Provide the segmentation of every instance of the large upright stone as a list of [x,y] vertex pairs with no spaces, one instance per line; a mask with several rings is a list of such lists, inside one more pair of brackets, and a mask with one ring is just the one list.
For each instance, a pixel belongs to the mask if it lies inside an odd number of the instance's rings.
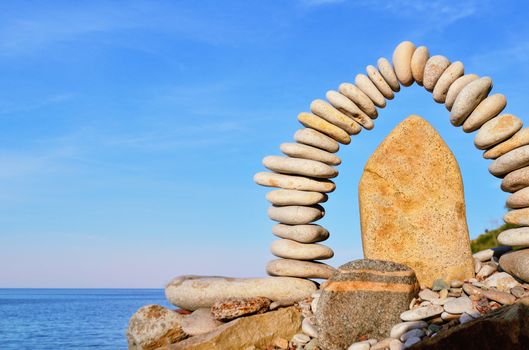
[[394,261],[410,266],[416,273],[421,286],[431,286],[434,280],[440,278],[447,280],[462,280],[473,277],[473,263],[466,220],[464,195],[461,174],[456,160],[449,148],[429,123],[420,117],[412,115],[399,124],[384,140],[367,162],[359,186],[359,200],[364,258]]

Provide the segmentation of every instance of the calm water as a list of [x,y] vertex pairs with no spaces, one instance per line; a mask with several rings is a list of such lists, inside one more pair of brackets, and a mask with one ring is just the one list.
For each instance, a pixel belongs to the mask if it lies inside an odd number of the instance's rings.
[[128,320],[133,313],[140,307],[147,304],[159,304],[167,306],[162,289],[0,289],[0,350],[23,349],[52,349],[56,350],[69,349],[127,349],[125,336]]

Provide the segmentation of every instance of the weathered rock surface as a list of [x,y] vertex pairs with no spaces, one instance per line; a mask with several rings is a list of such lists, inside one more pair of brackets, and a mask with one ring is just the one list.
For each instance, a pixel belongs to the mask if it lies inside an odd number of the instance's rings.
[[519,118],[511,114],[503,114],[486,122],[479,130],[474,140],[475,146],[479,149],[487,149],[497,144],[506,140],[515,134],[522,127],[523,123]]
[[434,88],[437,82],[443,73],[449,66],[450,62],[445,56],[439,55],[435,55],[430,57],[425,66],[423,80],[423,84],[424,88],[428,91],[433,91]]
[[415,51],[416,47],[412,42],[408,41],[404,41],[399,44],[394,51],[392,60],[395,72],[397,77],[401,84],[405,86],[409,86],[413,84],[414,79],[413,78],[411,64],[413,55]]
[[309,128],[298,129],[294,135],[294,140],[299,143],[315,147],[333,153],[337,152],[339,149],[339,143],[335,140],[328,136],[316,130]]
[[525,128],[520,130],[516,133],[510,138],[504,141],[485,152],[483,156],[487,159],[495,159],[518,147],[524,146],[529,144],[529,128]]
[[271,304],[271,300],[264,297],[254,297],[252,298],[231,298],[214,303],[211,308],[211,313],[215,319],[223,321],[231,320],[243,316],[247,316],[252,314],[266,312]]
[[466,132],[472,132],[479,129],[481,126],[491,119],[497,116],[505,107],[507,102],[506,97],[502,94],[494,94],[486,98],[479,104],[465,121],[462,128]]
[[518,169],[507,174],[502,181],[501,186],[501,190],[508,192],[515,192],[529,186],[529,167],[525,167]]
[[344,130],[351,135],[357,134],[361,131],[361,127],[357,122],[346,115],[325,101],[320,99],[312,101],[310,106],[311,112],[320,117]]
[[313,243],[323,241],[329,237],[329,233],[326,229],[321,226],[316,224],[300,225],[292,225],[278,224],[272,227],[273,234],[281,238],[289,239],[294,240],[301,243]]
[[499,272],[494,274],[489,277],[484,281],[484,285],[489,288],[493,287],[500,291],[505,292],[510,292],[511,288],[515,287],[520,286],[520,283],[514,279],[511,275],[505,272]]
[[449,112],[452,108],[455,101],[457,97],[461,91],[465,86],[480,78],[475,74],[466,74],[455,81],[450,87],[447,93],[445,100],[445,105]]
[[413,78],[417,83],[417,84],[422,86],[423,82],[425,66],[430,56],[428,48],[424,46],[421,46],[414,50],[411,60],[411,70]]
[[364,256],[367,258],[394,261],[407,265],[414,269],[422,286],[431,286],[436,278],[464,280],[473,277],[473,264],[466,221],[463,188],[459,167],[452,153],[438,134],[425,120],[417,116],[411,116],[396,127],[386,138],[367,162],[359,187],[359,198]]
[[326,93],[327,98],[332,105],[342,113],[352,119],[357,123],[362,126],[366,129],[369,130],[373,129],[374,124],[371,118],[366,114],[353,102],[348,98],[342,94],[335,91],[331,90]]
[[378,113],[376,107],[373,102],[364,92],[354,85],[350,83],[342,83],[339,87],[340,93],[347,97],[359,107],[366,114],[373,119],[377,119]]
[[486,98],[492,87],[492,80],[488,77],[484,77],[471,82],[463,88],[457,96],[451,109],[450,120],[454,126],[459,126],[463,124],[466,119],[479,104],[482,101]]
[[433,92],[433,97],[436,102],[440,103],[444,103],[446,99],[446,96],[450,87],[454,82],[456,80],[464,74],[464,66],[462,62],[458,61],[451,64],[442,74],[435,85]]
[[318,116],[311,113],[301,112],[298,116],[298,121],[307,128],[311,128],[316,130],[322,133],[343,144],[348,144],[352,141],[348,133],[339,127]]
[[304,261],[289,259],[276,259],[271,261],[267,265],[267,273],[273,276],[287,276],[303,278],[314,278],[327,279],[331,277],[336,270],[332,267],[326,264],[312,261]]
[[409,303],[419,290],[417,280],[413,271],[407,266],[391,262],[364,259],[351,262],[341,266],[336,274],[329,279],[323,288],[318,304],[316,315],[318,327],[319,342],[324,349],[345,349],[352,343],[365,339],[386,337],[393,325],[399,322],[399,314],[408,308]]
[[524,281],[529,283],[529,249],[525,249],[521,250],[515,251],[505,254],[501,257],[499,262],[502,269],[507,272],[511,274]]
[[394,92],[399,92],[400,90],[400,85],[391,63],[385,58],[379,58],[377,61],[378,68],[380,72],[380,73],[386,82],[391,88]]
[[231,298],[247,298],[260,296],[265,297],[274,301],[299,301],[309,296],[317,290],[316,286],[312,281],[297,278],[283,277],[253,278],[236,278],[205,276],[194,276],[189,275],[177,277],[173,280],[165,287],[165,295],[170,303],[187,310],[195,310],[201,308],[209,308],[216,302]]
[[181,323],[183,331],[187,334],[193,336],[208,333],[212,331],[223,323],[214,318],[211,312],[210,308],[199,308],[183,318]]

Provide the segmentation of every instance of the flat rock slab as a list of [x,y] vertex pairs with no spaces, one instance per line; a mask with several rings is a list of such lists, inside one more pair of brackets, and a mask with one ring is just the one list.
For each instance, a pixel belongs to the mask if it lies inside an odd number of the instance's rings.
[[473,263],[466,220],[464,195],[461,174],[456,160],[449,148],[430,124],[419,116],[410,116],[402,122],[387,136],[367,162],[359,186],[359,199],[363,249],[365,258],[399,262],[411,267],[416,273],[421,286],[431,287],[435,279],[454,280],[463,280],[473,277]]

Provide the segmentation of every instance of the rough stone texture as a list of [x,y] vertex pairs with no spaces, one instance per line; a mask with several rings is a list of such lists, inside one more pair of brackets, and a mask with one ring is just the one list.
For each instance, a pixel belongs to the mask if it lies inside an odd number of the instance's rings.
[[489,120],[497,116],[505,107],[507,103],[506,97],[502,94],[494,94],[484,99],[474,110],[465,121],[462,128],[466,132],[472,132],[479,129],[481,126]]
[[330,137],[316,130],[309,128],[304,128],[296,131],[294,135],[294,140],[299,143],[315,147],[332,153],[336,153],[339,149],[339,143]]
[[450,87],[454,82],[456,80],[464,74],[464,66],[462,62],[456,61],[449,66],[442,74],[435,85],[433,92],[433,97],[436,102],[440,103],[444,103],[446,99],[446,96]]
[[502,269],[507,272],[513,275],[526,282],[529,282],[529,249],[524,249],[515,251],[505,254],[501,257],[499,262]]
[[342,83],[339,87],[340,93],[347,97],[359,107],[366,114],[373,119],[375,119],[379,116],[376,108],[373,102],[364,92],[354,85],[350,83]]
[[519,303],[498,309],[474,320],[438,333],[436,337],[427,338],[408,349],[412,350],[496,350],[500,349],[519,350],[529,349],[529,301],[522,299]]
[[415,51],[416,47],[412,42],[408,41],[404,41],[399,44],[394,51],[392,59],[395,72],[397,77],[401,84],[405,86],[409,86],[413,84],[414,78],[412,74],[412,57]]
[[336,186],[332,181],[321,179],[317,180],[304,177],[280,174],[268,172],[260,172],[254,175],[254,182],[260,185],[270,187],[277,187],[285,189],[320,192],[326,193],[334,191]]
[[384,108],[386,105],[386,101],[384,97],[374,84],[366,75],[362,74],[357,74],[355,78],[355,85],[367,95],[373,102],[377,107]]
[[333,106],[342,113],[347,116],[366,129],[369,130],[373,129],[374,124],[371,118],[366,114],[353,102],[348,98],[342,94],[335,91],[331,90],[326,93],[326,97]]
[[434,88],[437,82],[443,73],[449,66],[450,62],[445,56],[439,55],[435,55],[430,57],[425,66],[424,72],[423,83],[424,88],[428,91],[433,91]]
[[529,144],[529,128],[525,128],[520,130],[516,133],[510,138],[497,145],[484,153],[484,158],[489,159],[495,159],[512,150],[519,147],[524,146]]
[[482,101],[486,98],[492,87],[492,80],[488,77],[484,77],[471,82],[463,88],[456,98],[451,110],[450,119],[451,123],[455,126],[459,126],[463,124],[466,119],[479,104]]
[[501,185],[501,189],[506,192],[515,192],[520,190],[528,186],[529,186],[529,167],[524,167],[513,171],[506,175],[502,181]]
[[329,165],[337,165],[341,164],[341,159],[334,154],[318,148],[311,146],[298,143],[284,143],[280,145],[280,150],[285,154],[291,157],[296,158],[308,159],[322,162]]
[[312,261],[304,261],[289,259],[277,259],[270,261],[267,265],[267,273],[273,276],[287,276],[303,278],[314,278],[327,279],[331,277],[336,270],[332,267],[326,264]]
[[300,225],[292,225],[278,224],[272,227],[273,234],[281,238],[289,239],[294,240],[301,243],[313,243],[323,241],[329,237],[329,233],[326,229],[321,226],[316,224]]
[[318,289],[312,281],[297,278],[283,277],[253,278],[235,278],[208,276],[192,276],[188,275],[177,277],[173,280],[165,287],[165,295],[170,303],[187,310],[195,310],[199,308],[210,308],[215,302],[231,298],[245,298],[261,296],[268,298],[274,301],[299,301],[309,296]]
[[421,285],[431,287],[434,280],[440,278],[447,280],[459,279],[463,280],[473,277],[473,264],[466,221],[463,187],[460,171],[456,160],[447,146],[435,130],[423,119],[417,116],[411,116],[398,125],[386,138],[367,162],[359,187],[359,198],[364,256],[367,258],[394,261],[407,265],[414,269]]
[[508,208],[518,209],[523,208],[529,207],[529,187],[526,187],[510,195],[507,199],[506,204]]
[[273,220],[281,223],[293,225],[306,224],[320,219],[324,216],[325,212],[323,208],[319,205],[315,205],[311,206],[283,206],[277,207],[273,206],[268,209],[268,214],[269,218]]
[[348,133],[339,127],[318,116],[311,113],[301,112],[298,116],[298,121],[307,128],[311,128],[316,130],[322,133],[343,144],[348,144],[352,141]]
[[429,52],[428,48],[424,46],[419,46],[413,53],[411,60],[411,69],[413,78],[417,83],[418,85],[422,86],[423,84],[424,72],[425,66],[429,58]]
[[510,229],[503,231],[499,234],[497,239],[500,244],[514,247],[519,246],[529,246],[529,227],[522,227]]
[[400,322],[399,315],[408,308],[410,302],[419,291],[419,287],[413,270],[404,265],[387,261],[381,261],[365,259],[354,261],[341,266],[336,274],[329,279],[323,288],[318,304],[316,315],[318,327],[319,342],[325,350],[344,349],[354,342],[371,338],[382,338],[387,337],[393,325]]
[[317,192],[279,189],[267,193],[266,197],[272,204],[277,206],[298,205],[303,205],[308,206],[327,201],[328,197],[326,194]]
[[321,99],[313,100],[310,106],[311,112],[320,117],[324,119],[330,123],[344,130],[351,135],[357,134],[361,131],[361,127],[357,122],[346,115],[325,101]]
[[523,123],[519,118],[511,114],[503,114],[486,122],[480,129],[476,135],[474,141],[475,146],[479,149],[487,149],[497,144],[506,140],[515,134],[522,127]]
[[301,323],[301,312],[295,307],[289,307],[262,314],[239,318],[223,325],[219,327],[214,331],[210,333],[193,337],[167,347],[162,347],[158,350],[210,350],[245,349],[253,347],[262,348],[271,347],[277,338],[290,339],[300,331]]
[[271,170],[279,173],[319,178],[333,178],[337,176],[338,172],[335,168],[321,162],[312,160],[279,156],[265,156],[262,162],[264,166]]
[[445,101],[445,106],[450,112],[456,99],[459,94],[464,87],[473,81],[474,81],[480,78],[475,74],[467,74],[457,79],[450,87],[447,94]]
[[529,208],[521,208],[523,209],[519,209],[508,211],[504,216],[504,220],[506,223],[523,226],[529,226]]
[[215,319],[225,321],[231,320],[243,316],[247,316],[252,314],[266,312],[271,304],[271,300],[264,297],[254,297],[252,298],[231,298],[214,303],[211,308],[211,313]]
[[392,89],[389,85],[385,80],[381,73],[375,67],[371,65],[366,66],[366,71],[369,77],[373,83],[386,99],[390,99],[390,100],[394,98],[394,94]]
[[332,249],[322,244],[311,243],[309,244],[296,242],[292,240],[283,239],[272,242],[270,250],[276,256],[287,259],[306,260],[318,260],[329,259],[333,257],[334,253]]
[[158,305],[147,305],[142,307],[130,318],[127,332],[128,346],[130,350],[150,350],[169,345],[180,341],[186,338],[187,334],[183,331],[180,324],[184,316],[174,311]]
[[378,68],[380,72],[380,73],[386,82],[394,92],[399,92],[400,90],[400,85],[394,70],[390,62],[385,58],[379,58],[377,61]]

